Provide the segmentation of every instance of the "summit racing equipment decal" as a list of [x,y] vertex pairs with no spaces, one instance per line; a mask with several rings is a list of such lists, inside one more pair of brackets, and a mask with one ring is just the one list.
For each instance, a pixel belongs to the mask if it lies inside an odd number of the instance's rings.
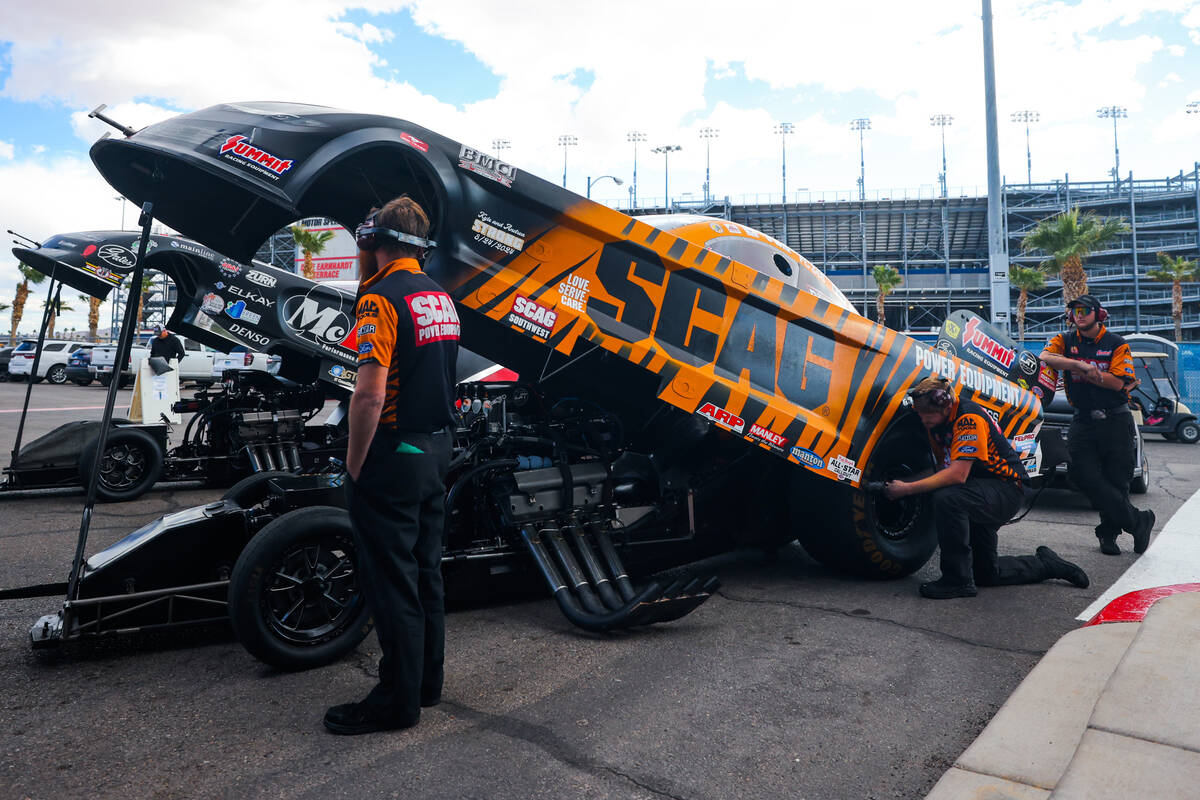
[[405,299],[409,309],[414,329],[415,344],[419,346],[442,340],[458,340],[460,333],[460,321],[450,296],[443,292],[427,291],[409,295]]
[[472,226],[472,230],[475,234],[474,240],[488,246],[510,255],[522,249],[524,245],[524,233],[510,224],[502,223],[492,218],[485,211],[480,211]]
[[828,470],[836,475],[839,480],[847,480],[853,482],[857,482],[861,477],[861,469],[857,468],[855,461],[842,455],[837,455],[831,459],[827,466]]
[[1016,356],[1015,351],[1003,345],[978,328],[980,320],[974,317],[967,321],[962,338],[963,344],[980,353],[993,362],[998,364],[1007,371],[1011,366]]
[[245,135],[237,134],[228,137],[218,150],[221,156],[235,163],[251,168],[274,180],[288,171],[294,166],[294,161],[290,159],[283,159],[251,145]]
[[738,433],[744,432],[745,419],[711,403],[704,403],[696,412],[722,427]]
[[353,318],[343,310],[339,295],[330,296],[324,292],[319,293],[319,287],[313,287],[308,294],[289,297],[282,304],[282,319],[287,328],[299,337],[315,344],[327,352],[344,358],[357,356],[357,345]]
[[511,188],[517,173],[516,168],[495,158],[463,144],[460,149],[458,166],[507,187]]
[[506,319],[509,324],[520,328],[543,340],[550,338],[557,320],[557,312],[523,296],[516,295],[512,308]]
[[750,426],[750,435],[773,447],[780,449],[785,449],[788,441],[787,438],[755,423]]

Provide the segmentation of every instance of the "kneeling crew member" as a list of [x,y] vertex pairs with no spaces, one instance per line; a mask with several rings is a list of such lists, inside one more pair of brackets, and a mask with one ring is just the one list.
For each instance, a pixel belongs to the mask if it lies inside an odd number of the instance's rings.
[[439,703],[443,681],[444,607],[441,561],[446,473],[450,460],[456,361],[461,324],[450,296],[422,271],[419,260],[428,245],[429,220],[419,205],[404,195],[375,212],[356,230],[361,280],[357,305],[359,369],[349,412],[347,500],[354,534],[358,583],[371,608],[381,648],[378,683],[362,702],[334,706],[325,714],[324,725],[335,734],[355,734],[410,727],[418,722],[421,708]]
[[938,467],[933,475],[915,481],[889,481],[883,491],[889,499],[931,492],[940,552],[941,577],[936,581],[920,585],[921,596],[938,599],[976,596],[976,585],[989,586],[1035,583],[1056,577],[1082,588],[1090,583],[1084,570],[1041,545],[1033,556],[997,556],[997,532],[1015,514],[1021,504],[1028,476],[1011,446],[991,417],[974,401],[958,399],[950,383],[943,378],[926,378],[909,392],[914,407],[927,430]]
[[1108,315],[1097,299],[1085,294],[1068,303],[1069,331],[1052,338],[1039,358],[1051,368],[1063,371],[1066,396],[1075,411],[1068,433],[1069,477],[1099,512],[1101,522],[1095,529],[1101,552],[1107,555],[1121,554],[1115,539],[1125,530],[1133,535],[1135,553],[1142,553],[1147,549],[1155,520],[1154,511],[1139,510],[1129,502],[1129,485],[1135,466],[1137,433],[1129,405],[1128,389],[1135,380],[1133,363],[1129,346],[1121,336],[1107,330],[1103,323]]

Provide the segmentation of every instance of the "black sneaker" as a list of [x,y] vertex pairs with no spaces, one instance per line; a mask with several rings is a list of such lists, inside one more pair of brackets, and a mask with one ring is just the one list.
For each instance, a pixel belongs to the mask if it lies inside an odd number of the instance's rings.
[[1099,545],[1101,553],[1108,555],[1120,555],[1121,551],[1115,540],[1115,537],[1099,537]]
[[330,732],[341,735],[356,735],[380,731],[405,729],[416,725],[419,720],[419,714],[414,717],[397,717],[374,704],[365,702],[340,704],[329,709],[324,716],[324,725]]
[[1088,577],[1084,570],[1077,565],[1062,558],[1047,546],[1039,546],[1036,550],[1036,555],[1048,569],[1050,578],[1064,579],[1079,588],[1087,588],[1090,582]]
[[1141,510],[1138,525],[1133,533],[1134,541],[1134,552],[1140,554],[1145,552],[1148,547],[1150,541],[1150,537],[1156,520],[1156,516],[1153,510]]
[[931,599],[948,599],[972,597],[977,596],[977,590],[974,584],[955,584],[946,582],[942,578],[937,581],[921,584],[919,591],[921,596]]

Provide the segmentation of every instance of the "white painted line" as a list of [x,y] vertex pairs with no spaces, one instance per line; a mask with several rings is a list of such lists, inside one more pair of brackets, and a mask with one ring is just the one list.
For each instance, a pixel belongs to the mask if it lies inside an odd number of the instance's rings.
[[1089,620],[1113,599],[1132,591],[1174,584],[1200,582],[1200,490],[1179,508],[1153,540],[1148,550],[1137,559],[1118,580],[1076,618],[1081,621]]
[[[105,406],[83,406],[79,407],[65,407],[43,408],[28,408],[29,413],[40,412],[74,411],[81,410],[96,410],[103,409]],[[22,409],[0,409],[0,414],[7,413],[21,413]]]

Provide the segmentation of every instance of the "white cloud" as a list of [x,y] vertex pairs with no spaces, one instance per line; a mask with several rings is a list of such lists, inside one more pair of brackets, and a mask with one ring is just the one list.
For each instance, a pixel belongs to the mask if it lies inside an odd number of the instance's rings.
[[1177,45],[1173,44],[1167,46],[1167,50],[1170,55],[1177,57],[1183,56],[1186,52],[1186,47],[1182,45]]
[[0,160],[10,160],[14,158],[15,150],[13,143],[1,140],[0,141]]
[[32,146],[31,150],[34,155],[40,155],[44,153],[47,149],[45,145],[38,144]]

